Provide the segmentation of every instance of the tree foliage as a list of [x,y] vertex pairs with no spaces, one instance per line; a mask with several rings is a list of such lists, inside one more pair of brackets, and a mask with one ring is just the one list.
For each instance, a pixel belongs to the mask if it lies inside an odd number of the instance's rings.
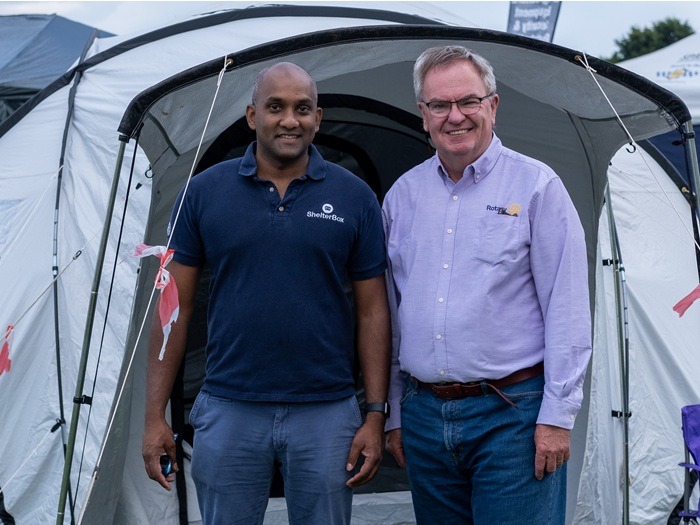
[[627,36],[615,41],[619,49],[608,60],[615,63],[637,57],[667,46],[694,33],[694,30],[687,21],[683,22],[676,18],[670,17],[660,21],[654,22],[650,28],[640,28],[636,26],[632,26]]

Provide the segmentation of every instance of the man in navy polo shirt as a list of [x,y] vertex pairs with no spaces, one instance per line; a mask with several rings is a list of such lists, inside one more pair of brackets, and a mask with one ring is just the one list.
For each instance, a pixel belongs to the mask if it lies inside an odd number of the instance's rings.
[[[200,268],[207,262],[211,271],[206,378],[189,417],[195,429],[192,471],[204,524],[262,524],[275,462],[283,474],[290,524],[325,525],[350,522],[352,488],[372,479],[381,461],[390,353],[390,326],[384,279],[386,261],[380,209],[376,197],[365,183],[341,167],[325,161],[311,143],[322,119],[315,83],[305,71],[292,63],[280,63],[262,71],[256,80],[246,119],[257,136],[243,157],[221,163],[196,176],[178,198],[170,224],[175,255],[168,268],[178,285],[181,318],[173,326],[163,361],[157,360],[162,341],[159,319],[155,319],[150,341],[146,417],[142,451],[148,475],[169,491],[174,477],[162,475],[158,460],[163,452],[175,460],[173,432],[164,415],[174,380],[183,356]],[[353,310],[342,285],[347,274],[352,282],[357,322],[357,345],[369,409],[364,422],[356,402],[353,377],[354,335]]]

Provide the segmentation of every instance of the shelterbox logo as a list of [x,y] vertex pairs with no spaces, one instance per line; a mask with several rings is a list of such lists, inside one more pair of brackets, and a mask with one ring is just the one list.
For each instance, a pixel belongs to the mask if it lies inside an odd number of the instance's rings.
[[342,223],[344,222],[344,218],[333,214],[334,208],[331,204],[327,203],[322,205],[322,212],[307,211],[307,217],[312,218],[317,218],[321,219],[330,220]]

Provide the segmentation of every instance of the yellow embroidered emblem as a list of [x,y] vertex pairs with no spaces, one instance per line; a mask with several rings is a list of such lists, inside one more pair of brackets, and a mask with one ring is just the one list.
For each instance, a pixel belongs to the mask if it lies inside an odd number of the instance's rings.
[[506,210],[506,214],[513,216],[518,216],[521,211],[521,207],[519,204],[515,203],[516,204],[511,204]]

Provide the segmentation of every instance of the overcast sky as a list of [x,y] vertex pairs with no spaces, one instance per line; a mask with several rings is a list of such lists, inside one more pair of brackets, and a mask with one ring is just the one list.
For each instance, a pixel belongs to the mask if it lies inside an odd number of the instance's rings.
[[[676,17],[700,31],[700,1],[571,1],[565,0],[562,4],[554,38],[554,43],[606,59],[616,50],[615,40],[627,35],[632,26],[643,28],[667,17]],[[2,1],[0,3],[0,15],[37,13],[48,14],[55,13],[70,19],[120,35],[137,33],[173,23],[191,15],[219,9],[245,7],[255,3],[301,3],[287,0],[270,0],[266,2],[196,1],[81,1]],[[456,13],[473,27],[506,31],[509,1],[453,1],[448,2],[431,2],[433,7]],[[368,2],[359,2],[369,7],[379,7],[391,9],[392,2]],[[407,2],[420,11],[421,2]]]

